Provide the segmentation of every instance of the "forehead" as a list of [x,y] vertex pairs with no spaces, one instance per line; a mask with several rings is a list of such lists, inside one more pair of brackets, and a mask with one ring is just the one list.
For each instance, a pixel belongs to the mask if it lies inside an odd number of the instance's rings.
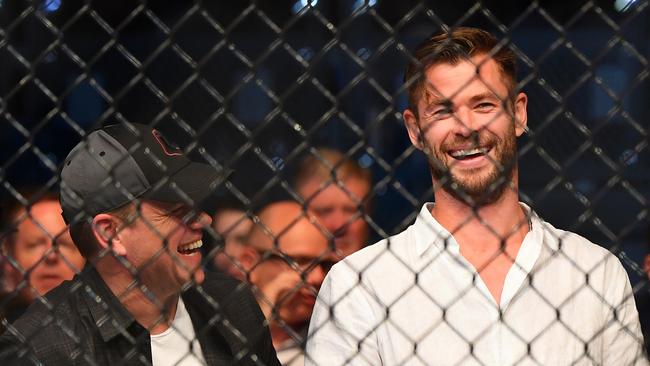
[[292,224],[285,230],[279,230],[278,245],[280,250],[289,255],[300,256],[300,255],[311,256],[320,255],[328,250],[328,241],[325,234],[315,225],[306,219],[302,219]]
[[460,98],[478,93],[490,92],[501,98],[506,98],[508,93],[507,85],[498,64],[492,58],[488,58],[484,55],[476,55],[467,60],[462,60],[456,64],[443,63],[431,65],[425,72],[426,80],[424,88],[425,94],[434,98],[455,100]]
[[331,182],[325,187],[321,188],[323,182],[314,180],[305,185],[301,193],[305,199],[311,199],[310,205],[331,205],[343,203],[351,203],[356,205],[355,200],[362,200],[370,192],[370,184],[363,180],[355,177],[349,177],[342,181],[345,190],[338,186],[337,182]]
[[253,224],[252,220],[246,216],[245,212],[239,210],[231,209],[225,209],[217,212],[214,217],[213,224],[213,228],[219,232],[227,230],[236,231],[243,231],[251,228]]
[[140,203],[139,209],[142,214],[146,214],[165,215],[185,210],[190,210],[191,207],[183,203],[171,203],[158,201],[144,200]]
[[53,200],[47,200],[34,203],[29,210],[29,215],[25,210],[21,210],[15,218],[20,221],[17,224],[19,237],[25,235],[38,235],[45,234],[54,237],[66,231],[67,227],[61,215],[61,209],[59,203]]

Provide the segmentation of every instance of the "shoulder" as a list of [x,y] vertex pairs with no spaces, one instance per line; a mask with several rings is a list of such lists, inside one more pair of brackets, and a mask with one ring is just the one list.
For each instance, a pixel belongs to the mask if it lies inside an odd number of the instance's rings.
[[370,264],[375,262],[389,250],[393,256],[406,258],[408,256],[409,244],[413,244],[411,237],[411,226],[405,230],[397,234],[381,240],[358,251],[351,254],[338,263],[333,267],[341,267],[345,266],[357,269],[360,269],[366,267]]
[[75,287],[72,281],[67,281],[49,293],[44,298],[36,300],[23,315],[10,325],[0,339],[0,364],[20,364],[29,363],[35,360],[67,360],[77,341],[76,337],[82,337],[78,319],[83,316],[79,308],[75,304],[78,298],[75,294]]
[[195,289],[201,299],[206,301],[210,307],[221,312],[233,321],[238,322],[261,321],[263,317],[249,285],[222,273],[216,272],[206,272],[205,281]]
[[386,281],[401,280],[404,276],[413,275],[412,269],[416,267],[412,260],[413,241],[410,227],[400,233],[379,241],[348,256],[333,266],[326,276],[327,285],[334,283],[336,287],[344,292],[356,286],[360,281],[369,285],[382,283]]
[[605,248],[592,242],[584,237],[576,233],[556,228],[548,222],[542,221],[542,225],[544,234],[544,244],[556,251],[561,251],[567,254],[579,256],[578,260],[584,259],[589,261],[596,260],[601,260],[605,257],[613,257],[613,254]]
[[582,273],[589,273],[590,284],[593,279],[601,281],[605,284],[614,282],[627,283],[629,282],[626,271],[618,257],[606,248],[596,244],[580,235],[569,231],[558,229],[548,223],[543,222],[544,230],[544,244],[551,252],[556,260],[560,260],[577,269]]
[[229,295],[237,291],[238,288],[243,287],[248,287],[242,282],[230,276],[220,272],[206,271],[205,274],[205,279],[201,286],[208,292],[212,295],[218,296],[220,297]]

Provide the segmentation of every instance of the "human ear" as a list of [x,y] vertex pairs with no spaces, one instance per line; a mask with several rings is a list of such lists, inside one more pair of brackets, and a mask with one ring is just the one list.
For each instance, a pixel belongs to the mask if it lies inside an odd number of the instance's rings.
[[527,95],[524,93],[519,93],[515,99],[514,108],[515,128],[516,136],[518,137],[522,135],[527,129]]
[[416,115],[414,113],[411,109],[406,109],[403,113],[403,117],[405,126],[411,142],[417,149],[422,150],[423,148],[421,132]]
[[250,273],[251,270],[260,262],[261,258],[260,254],[252,248],[246,245],[241,251],[236,259],[239,261],[244,270]]
[[118,229],[120,224],[114,216],[107,214],[98,214],[93,219],[93,231],[95,238],[102,248],[108,248],[118,255],[122,256],[126,256],[127,252],[126,248],[118,235],[119,231]]

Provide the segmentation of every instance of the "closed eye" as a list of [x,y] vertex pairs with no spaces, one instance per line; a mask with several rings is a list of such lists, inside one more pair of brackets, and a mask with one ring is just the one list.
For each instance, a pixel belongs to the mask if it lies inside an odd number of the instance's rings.
[[425,113],[425,118],[429,119],[436,120],[444,119],[450,117],[453,113],[453,109],[449,106],[442,106],[438,105],[433,108],[428,109]]
[[476,105],[475,108],[476,109],[480,111],[490,111],[497,107],[496,106],[494,103],[488,102],[484,102]]

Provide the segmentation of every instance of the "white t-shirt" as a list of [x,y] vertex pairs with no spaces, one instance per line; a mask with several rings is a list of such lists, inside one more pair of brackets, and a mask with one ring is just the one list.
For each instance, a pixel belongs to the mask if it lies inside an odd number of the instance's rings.
[[643,342],[631,287],[625,271],[618,259],[606,250],[575,234],[557,229],[532,214],[532,229],[526,236],[505,281],[499,305],[494,299],[474,267],[460,254],[458,242],[430,214],[431,205],[424,205],[414,225],[402,233],[353,254],[333,267],[322,284],[311,320],[306,353],[306,365],[573,365],[649,365],[641,353]]
[[185,366],[206,365],[199,342],[197,338],[189,315],[180,296],[179,298],[176,313],[172,324],[167,330],[162,333],[154,335],[150,335],[152,356],[152,362],[154,366],[165,366],[170,365]]

